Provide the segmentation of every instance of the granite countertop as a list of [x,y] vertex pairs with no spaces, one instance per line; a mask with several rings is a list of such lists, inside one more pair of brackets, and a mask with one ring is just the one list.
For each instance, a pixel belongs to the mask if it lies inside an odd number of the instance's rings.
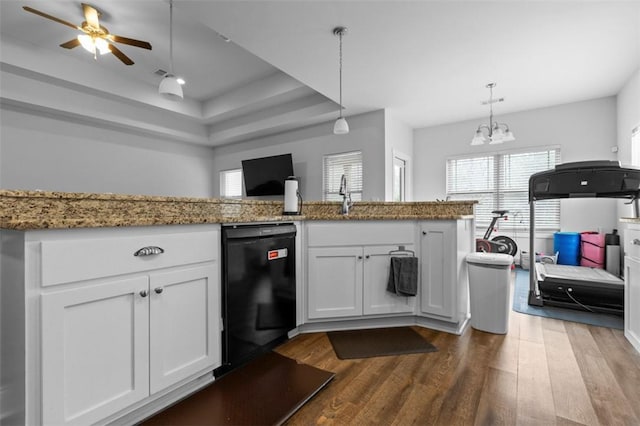
[[20,230],[96,227],[110,227],[214,223],[240,223],[303,220],[451,220],[473,218],[475,201],[380,202],[366,201],[354,203],[349,215],[340,214],[340,202],[307,201],[302,204],[301,215],[283,215],[283,201],[245,200],[112,194],[76,193],[40,191],[0,190],[0,228]]
[[640,223],[640,218],[636,217],[621,217],[620,220],[621,223]]

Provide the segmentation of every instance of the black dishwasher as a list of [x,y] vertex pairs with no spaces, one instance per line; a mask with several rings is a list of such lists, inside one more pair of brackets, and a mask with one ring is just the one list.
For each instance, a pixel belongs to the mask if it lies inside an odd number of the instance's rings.
[[279,223],[275,224],[222,226],[223,262],[223,278],[222,295],[223,329],[222,366],[216,370],[216,376],[221,375],[263,353],[271,349],[286,339],[289,331],[296,327],[296,283],[295,246],[296,226],[292,223]]

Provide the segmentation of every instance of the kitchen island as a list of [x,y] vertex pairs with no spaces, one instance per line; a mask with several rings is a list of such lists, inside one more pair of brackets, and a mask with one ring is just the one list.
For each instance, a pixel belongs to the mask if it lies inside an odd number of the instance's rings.
[[[340,215],[340,202],[304,202],[300,216],[283,216],[281,201],[231,200],[149,196],[1,190],[0,195],[2,363],[11,374],[3,375],[2,391],[16,411],[10,418],[25,424],[84,424],[133,423],[212,382],[211,371],[220,365],[220,263],[220,229],[222,225],[268,222],[293,222],[297,225],[296,261],[297,332],[402,325],[418,325],[459,334],[465,330],[469,316],[465,255],[474,247],[474,201],[393,203],[389,202],[355,202],[350,215]],[[390,255],[398,251],[415,254],[419,260],[419,283],[416,297],[397,296],[386,291]]]
[[295,216],[283,215],[283,201],[218,199],[108,194],[76,193],[41,191],[0,190],[0,229],[26,230],[39,229],[84,228],[216,223],[231,223],[306,220],[451,220],[473,218],[475,201],[379,202],[355,202],[349,215],[340,214],[340,202],[307,201],[302,203],[301,215]]

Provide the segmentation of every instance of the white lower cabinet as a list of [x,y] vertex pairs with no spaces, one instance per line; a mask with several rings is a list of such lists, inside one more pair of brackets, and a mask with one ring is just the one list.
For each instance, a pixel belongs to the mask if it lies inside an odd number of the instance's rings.
[[323,247],[319,248],[309,248],[307,255],[308,269],[308,319],[361,316],[362,312],[363,300],[362,302],[363,253],[361,247]]
[[[365,315],[399,313],[413,313],[415,305],[413,297],[398,296],[386,291],[389,274],[391,251],[397,250],[399,246],[383,246],[310,248],[308,252],[308,262],[309,278],[308,283],[309,319],[313,319],[360,316]],[[413,245],[409,245],[404,249],[412,249]]]
[[219,331],[219,298],[217,268],[211,264],[119,280],[92,286],[84,286],[64,291],[48,293],[42,296],[42,328],[43,424],[86,424],[93,423],[207,368],[214,368],[220,365]]
[[[369,221],[356,223],[307,223],[307,243],[309,247],[307,254],[307,318],[311,320],[361,317],[366,315],[414,313],[416,297],[399,296],[386,291],[392,252],[402,247],[412,251],[416,225],[412,222],[387,221],[383,222]],[[406,251],[393,255],[407,255]]]
[[624,260],[624,334],[628,341],[640,352],[640,225],[636,223],[628,223],[623,233],[625,255]]
[[625,326],[624,331],[625,336],[640,353],[640,258],[626,256],[624,260],[625,264],[625,291],[624,322]]
[[421,286],[420,313],[425,316],[452,322],[461,323],[469,317],[468,294],[468,278],[465,258],[468,253],[472,251],[473,243],[473,224],[471,219],[467,220],[437,221],[426,221],[420,223],[420,251],[421,275],[420,280]]
[[174,384],[187,377],[208,368],[221,366],[221,354],[219,342],[220,332],[220,289],[218,285],[218,270],[213,265],[195,268],[188,268],[170,272],[157,273],[150,276],[150,289],[149,293],[150,309],[150,351],[149,355],[150,385],[150,394],[155,393]]
[[140,296],[140,291],[148,291],[148,277],[138,277],[110,282],[99,286],[90,286],[42,295],[42,411],[43,424],[91,424],[149,396],[149,300]]
[[24,341],[23,347],[7,353],[16,369],[3,376],[3,387],[24,390],[24,400],[16,399],[24,418],[15,417],[15,423],[35,425],[82,425],[117,421],[124,416],[136,416],[135,410],[145,411],[147,405],[184,396],[199,384],[213,380],[212,372],[221,362],[221,295],[219,262],[220,240],[219,225],[178,225],[157,227],[84,229],[14,232],[4,234],[2,250],[13,255],[15,268],[3,269],[3,281],[13,283],[3,301],[3,321],[7,318],[4,304],[9,300],[22,301],[23,309],[18,302],[11,318],[14,325],[12,339],[17,342]]
[[[393,251],[398,250],[398,245],[387,245],[385,246],[372,246],[364,248],[363,312],[365,315],[374,314],[405,313],[413,313],[415,309],[415,303],[416,297],[399,296],[393,293],[386,291],[390,269],[390,260]],[[405,244],[403,250],[410,250],[415,253],[413,245]],[[393,256],[406,256],[408,252],[401,252],[393,253]]]

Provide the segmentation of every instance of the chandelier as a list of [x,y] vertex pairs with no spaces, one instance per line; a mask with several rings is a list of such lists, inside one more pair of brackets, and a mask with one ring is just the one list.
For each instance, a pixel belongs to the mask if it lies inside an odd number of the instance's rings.
[[485,86],[490,89],[490,96],[488,101],[481,102],[484,105],[490,105],[490,111],[489,124],[483,124],[479,125],[471,142],[472,146],[485,144],[485,142],[489,142],[489,144],[501,144],[499,143],[514,141],[515,139],[507,124],[495,122],[493,120],[493,113],[492,106],[494,103],[503,102],[504,98],[493,99],[493,89],[496,85],[496,83],[490,83]]

